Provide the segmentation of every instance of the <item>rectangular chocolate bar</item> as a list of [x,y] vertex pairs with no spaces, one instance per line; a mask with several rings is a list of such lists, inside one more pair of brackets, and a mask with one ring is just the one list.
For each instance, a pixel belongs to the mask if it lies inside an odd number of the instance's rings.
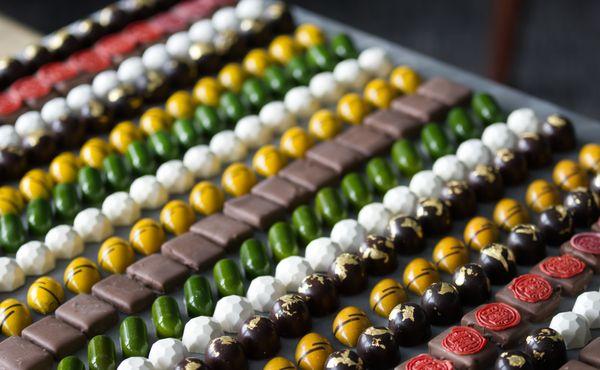
[[225,248],[230,249],[236,248],[241,243],[252,235],[253,229],[247,224],[226,216],[222,213],[215,213],[215,214],[208,216],[195,223],[190,227],[190,231],[198,234],[208,239]]
[[533,322],[540,322],[549,318],[555,313],[559,306],[560,302],[560,289],[555,288],[545,279],[541,275],[525,274],[514,279],[497,293],[495,297],[497,301],[505,303],[515,308],[520,312],[524,319]]
[[393,100],[391,104],[391,108],[415,118],[424,123],[434,121],[441,121],[446,111],[446,107],[441,103],[435,100],[416,94],[409,95],[403,95]]
[[579,360],[590,365],[600,368],[600,337],[593,340],[589,343],[582,349],[580,350],[579,355]]
[[[568,296],[575,296],[584,291],[590,282],[593,276],[593,272],[584,262],[569,254],[565,254],[561,256],[551,256],[546,258],[533,267],[529,272],[540,275],[547,279],[553,285],[561,288],[561,294]],[[562,262],[556,263],[554,262],[573,258],[575,263],[584,264],[579,266],[569,263],[568,265]],[[549,274],[549,266],[556,266],[556,272],[553,268]],[[567,267],[569,269],[573,268],[579,270],[566,271]]]
[[191,232],[187,232],[172,239],[164,243],[161,248],[161,253],[166,256],[196,271],[202,271],[209,268],[225,254],[225,249],[217,245],[196,233]]
[[571,360],[569,361],[559,368],[559,370],[597,370],[598,368],[584,363],[576,360]]
[[129,266],[126,271],[129,276],[154,290],[161,293],[166,293],[171,291],[182,284],[188,275],[188,269],[183,265],[160,254],[154,254],[141,259]]
[[296,184],[305,188],[314,193],[324,186],[333,185],[338,178],[335,172],[313,161],[302,159],[294,161],[280,171],[278,175]]
[[288,210],[291,210],[297,206],[310,200],[310,191],[307,189],[301,186],[286,180],[278,176],[274,176],[263,180],[253,187],[251,193],[274,202],[284,207]]
[[327,141],[316,145],[307,151],[306,157],[334,171],[339,175],[356,168],[361,164],[364,159],[364,156],[358,152],[335,142]]
[[454,367],[451,362],[447,360],[441,360],[434,357],[428,354],[420,354],[403,362],[399,365],[394,368],[394,370],[406,370],[410,363],[428,364],[430,366],[424,366],[423,369],[450,369]]
[[463,105],[468,102],[471,95],[471,90],[463,85],[438,76],[430,79],[421,85],[417,90],[418,94],[437,101],[445,105],[450,107],[459,105]]
[[561,245],[560,250],[561,254],[570,254],[580,259],[586,263],[594,272],[594,274],[600,274],[600,254],[588,253],[574,247],[571,243],[571,241],[567,241]]
[[[511,307],[500,314],[498,309],[491,309],[492,305],[498,305],[498,303],[491,303],[482,305],[464,315],[461,321],[461,325],[474,328],[486,337],[502,348],[507,348],[515,346],[523,340],[528,333],[530,328],[527,322],[523,319],[518,311]],[[497,316],[491,318],[497,320],[500,318],[506,319],[502,323],[506,328],[499,330],[481,323],[477,319],[477,311],[485,312],[491,312]],[[511,309],[515,311],[516,315],[510,317]],[[500,309],[504,308],[509,305],[505,305],[505,307],[499,306]]]
[[120,311],[126,314],[132,314],[140,312],[150,307],[156,295],[148,288],[125,275],[113,274],[96,283],[92,288],[92,294],[96,297],[111,304]]
[[381,109],[370,114],[365,118],[364,123],[365,125],[393,138],[398,139],[412,137],[419,133],[423,123],[418,120],[417,119],[392,109]]
[[53,360],[51,355],[43,349],[27,340],[18,336],[12,336],[0,342],[0,369],[5,370],[48,370],[52,368],[53,364]]
[[60,359],[76,352],[84,346],[86,342],[86,338],[79,330],[52,316],[47,316],[33,323],[24,329],[21,334],[22,337],[40,346],[53,355],[56,359]]
[[386,153],[392,143],[392,139],[385,135],[372,129],[361,125],[362,126],[354,126],[337,136],[334,140],[336,142],[360,153],[367,158],[377,155]]
[[261,230],[265,229],[275,222],[281,219],[285,216],[285,208],[275,203],[252,194],[248,194],[243,196],[231,199],[225,202],[223,212],[227,216],[247,224]]
[[[497,355],[496,347],[490,342],[485,343],[481,349],[475,353],[465,354],[460,354],[448,349],[442,344],[445,338],[449,335],[457,336],[457,334],[452,332],[455,330],[464,330],[466,327],[457,327],[456,326],[447,329],[443,332],[429,341],[428,343],[429,353],[435,357],[452,362],[456,370],[481,370],[486,369],[493,365]],[[459,339],[453,341],[458,347],[463,342]]]
[[96,335],[101,334],[107,331],[118,323],[118,314],[115,308],[109,304],[91,295],[85,294],[79,294],[61,305],[55,312],[57,318],[78,329],[90,338]]

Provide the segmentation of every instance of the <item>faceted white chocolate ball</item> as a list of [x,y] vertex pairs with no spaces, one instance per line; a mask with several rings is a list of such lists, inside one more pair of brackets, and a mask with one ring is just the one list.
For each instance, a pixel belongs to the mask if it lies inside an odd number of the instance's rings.
[[283,283],[276,278],[271,276],[260,276],[253,279],[250,284],[247,291],[246,296],[248,300],[251,304],[254,310],[261,312],[269,312],[274,302],[280,297],[286,294],[286,289]]
[[169,62],[171,58],[165,45],[163,44],[155,44],[144,51],[142,58],[143,66],[149,70],[159,70],[163,68],[165,64]]
[[591,335],[589,325],[585,317],[579,314],[572,312],[561,312],[554,316],[549,326],[551,328],[557,331],[563,337],[567,350],[584,347],[591,339]]
[[155,342],[152,346],[149,353],[149,359],[156,370],[171,370],[182,360],[186,357],[188,353],[186,348],[180,340],[171,338],[164,339],[161,339]]
[[218,174],[221,168],[221,161],[210,149],[207,145],[198,145],[188,149],[185,154],[183,160],[184,165],[196,178],[205,179],[215,176]]
[[255,115],[249,115],[239,120],[236,125],[234,131],[239,140],[249,148],[256,148],[271,142],[273,135],[273,130],[269,127],[261,123],[259,116]]
[[372,75],[377,77],[384,78],[388,76],[391,71],[393,67],[392,63],[390,59],[385,50],[379,47],[372,47],[362,51],[358,58],[358,62],[361,68],[365,71]]
[[214,135],[210,142],[210,150],[223,162],[228,163],[243,160],[247,153],[247,146],[236,136],[234,131],[228,130],[224,130]]
[[212,339],[225,335],[219,324],[211,317],[203,316],[199,316],[193,318],[186,323],[182,338],[183,345],[184,344],[189,352],[198,353],[204,353],[209,343]]
[[271,128],[278,133],[282,133],[289,128],[296,125],[296,119],[294,115],[287,110],[284,103],[280,101],[275,101],[268,103],[262,107],[259,113],[259,117],[263,125]]
[[211,44],[217,34],[212,24],[211,20],[207,19],[203,19],[194,23],[190,28],[188,32],[189,38],[194,42],[200,43]]
[[77,112],[81,110],[83,106],[93,99],[94,99],[94,92],[92,86],[88,84],[82,84],[70,90],[66,97],[66,101],[70,109]]
[[594,291],[590,291],[582,293],[578,296],[574,305],[572,311],[585,317],[589,323],[590,329],[596,329],[600,328],[600,292]]
[[541,123],[534,110],[530,108],[521,108],[515,110],[510,113],[507,119],[507,126],[517,135],[525,133],[539,133],[540,131]]
[[192,42],[189,37],[187,32],[182,31],[174,34],[170,36],[167,40],[166,44],[166,48],[170,56],[177,59],[186,59]]
[[500,149],[507,148],[513,150],[517,148],[518,138],[516,134],[511,130],[508,127],[505,123],[494,123],[485,128],[482,134],[481,139],[484,144],[494,153]]
[[357,220],[364,228],[368,234],[383,235],[386,227],[391,217],[391,213],[387,210],[383,204],[375,202],[364,206],[359,212]]
[[17,262],[27,276],[35,276],[42,275],[54,269],[55,267],[55,257],[51,250],[46,245],[39,241],[31,241],[22,245],[17,252],[15,258]]
[[336,65],[333,71],[333,75],[336,81],[345,87],[350,89],[359,90],[363,88],[369,80],[368,75],[365,71],[361,69],[359,64],[356,59],[347,59],[342,61]]
[[469,139],[460,144],[456,152],[457,158],[466,166],[469,171],[473,170],[478,164],[490,165],[492,162],[493,156],[490,150],[481,140],[477,139]]
[[71,259],[83,253],[84,247],[84,241],[74,228],[68,225],[57,225],[48,231],[45,237],[44,243],[52,252],[57,259]]
[[15,149],[20,148],[22,144],[22,139],[12,125],[0,125],[0,150],[12,148]]
[[185,166],[181,160],[171,160],[160,165],[156,173],[156,178],[170,194],[181,194],[188,191],[194,185],[194,176]]
[[383,203],[386,208],[393,215],[405,215],[414,216],[416,212],[416,208],[418,201],[418,197],[406,186],[397,186],[387,191],[383,198]]
[[73,223],[73,227],[85,242],[100,242],[113,234],[113,226],[107,217],[97,208],[88,208],[79,212],[76,216]]
[[102,207],[102,212],[110,221],[115,226],[126,226],[131,225],[141,217],[141,208],[127,192],[121,191],[108,195],[103,202]]
[[112,70],[108,70],[100,73],[93,79],[92,84],[92,90],[95,96],[103,98],[107,96],[110,91],[119,86],[120,82],[119,81],[117,72]]
[[40,112],[42,119],[47,123],[63,119],[70,114],[70,109],[65,98],[61,97],[57,97],[50,100],[44,104]]
[[239,19],[247,19],[256,20],[262,17],[263,13],[265,9],[265,4],[263,0],[241,0],[236,6],[236,14]]
[[441,178],[431,171],[429,170],[425,170],[419,172],[413,176],[410,182],[409,188],[416,196],[420,198],[427,197],[439,198],[442,189],[444,185],[444,183]]
[[460,161],[456,155],[451,154],[443,156],[436,160],[431,170],[445,182],[452,181],[452,180],[463,181],[466,179],[468,172],[466,166]]
[[315,112],[318,110],[320,105],[318,100],[312,95],[308,87],[302,86],[298,86],[289,90],[284,97],[284,103],[287,110],[294,115],[300,118],[308,118]]
[[120,81],[124,83],[133,83],[140,78],[144,76],[145,72],[145,68],[141,57],[130,57],[121,62],[117,71],[117,74]]
[[328,271],[330,266],[338,255],[341,253],[341,249],[339,245],[327,237],[320,237],[310,242],[307,246],[305,252],[305,257],[308,261],[315,272],[324,272]]
[[117,368],[117,370],[155,370],[154,365],[147,359],[143,357],[132,357],[124,359]]
[[213,26],[217,31],[221,33],[231,31],[237,31],[239,26],[240,22],[236,14],[235,8],[231,7],[225,7],[218,10],[213,14],[212,18],[212,22]]
[[213,316],[213,318],[222,328],[226,333],[237,333],[244,321],[245,321],[254,314],[254,310],[247,298],[235,295],[231,295],[222,298],[217,302]]
[[342,96],[344,92],[343,86],[335,80],[333,73],[329,72],[321,72],[312,77],[309,83],[309,88],[311,95],[322,104],[331,104],[337,102]]
[[309,262],[305,258],[298,256],[291,256],[283,259],[276,265],[275,277],[284,284],[287,292],[296,292],[303,279],[314,272]]
[[16,121],[14,127],[17,134],[23,138],[33,134],[44,133],[47,131],[47,126],[41,116],[39,112],[35,111],[29,111],[19,116]]
[[168,199],[168,192],[156,178],[155,176],[149,175],[145,175],[134,180],[130,187],[130,195],[136,203],[140,205],[142,209],[157,209],[166,203]]
[[25,274],[19,265],[14,259],[7,257],[0,257],[0,292],[11,292],[24,285],[25,281]]
[[341,252],[356,253],[359,251],[360,245],[364,243],[366,236],[366,231],[362,225],[353,219],[345,219],[337,222],[332,228],[330,236],[331,240],[336,243],[340,248]]

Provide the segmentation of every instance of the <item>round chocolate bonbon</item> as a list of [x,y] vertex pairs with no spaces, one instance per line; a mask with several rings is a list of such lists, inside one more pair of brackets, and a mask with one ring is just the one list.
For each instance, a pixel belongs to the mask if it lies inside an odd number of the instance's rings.
[[280,336],[288,338],[298,337],[306,333],[311,328],[311,317],[306,297],[299,294],[287,294],[276,300],[271,309],[269,318],[275,323],[278,332]]
[[556,206],[553,206],[541,212],[538,216],[538,220],[537,225],[544,236],[544,240],[551,246],[557,246],[568,240],[574,232],[574,227],[571,214],[561,204]]
[[221,336],[210,341],[205,353],[205,360],[204,360],[210,369],[222,369],[231,368],[244,370],[248,368],[248,362],[242,346],[236,338],[229,336]]
[[423,230],[420,223],[414,217],[405,215],[399,215],[390,220],[386,229],[385,234],[388,239],[392,241],[396,251],[400,254],[414,254],[422,251],[425,245]]
[[440,198],[449,208],[452,216],[456,219],[463,219],[472,215],[476,212],[477,206],[477,202],[476,195],[472,188],[468,186],[466,182],[453,180],[446,183],[440,194]]
[[494,285],[508,283],[516,274],[516,262],[513,252],[503,244],[496,243],[492,243],[482,249],[480,253],[479,263],[485,271],[491,282]]
[[530,224],[520,224],[511,229],[506,242],[507,247],[512,251],[518,264],[531,265],[538,262],[546,256],[545,240],[541,230],[536,225]]
[[525,351],[531,358],[535,368],[538,369],[550,369],[555,370],[561,367],[567,360],[567,356],[565,343],[560,334],[551,328],[542,328],[536,330],[526,338]]
[[548,141],[552,149],[558,151],[565,151],[573,149],[576,145],[575,130],[572,122],[568,118],[558,114],[553,114],[548,116],[542,126],[542,134]]
[[468,174],[468,182],[469,186],[475,193],[479,201],[486,202],[497,200],[504,194],[504,182],[498,170],[492,166],[479,164]]
[[462,302],[474,306],[487,301],[491,295],[491,285],[490,280],[484,270],[479,264],[473,263],[469,263],[462,266],[456,270],[453,276],[453,283],[459,292]]
[[309,333],[301,338],[296,347],[295,356],[296,363],[299,368],[307,370],[314,370],[323,369],[327,358],[333,351],[333,348],[327,339],[316,333]]
[[571,191],[581,187],[587,187],[589,179],[586,171],[576,162],[571,160],[565,159],[556,164],[552,172],[552,178],[555,184],[564,191]]
[[363,260],[358,255],[350,253],[342,253],[336,257],[329,269],[329,275],[340,293],[348,295],[359,293],[365,289],[367,284],[367,277]]
[[422,198],[417,205],[416,214],[418,220],[427,234],[435,235],[448,232],[451,227],[451,221],[450,211],[444,202],[436,198]]
[[434,325],[447,325],[458,321],[462,315],[462,307],[459,292],[453,284],[442,282],[438,282],[432,284],[426,289],[421,297],[421,306],[425,312],[430,321]]
[[445,237],[438,242],[433,250],[432,259],[438,269],[450,274],[454,273],[455,270],[469,261],[469,252],[463,242],[453,237]]
[[384,275],[390,273],[396,269],[398,263],[393,243],[385,237],[371,234],[367,236],[365,243],[361,245],[359,251],[367,272],[372,275]]
[[530,183],[525,194],[526,204],[533,210],[538,213],[552,206],[560,204],[560,194],[554,185],[543,179],[539,179]]
[[365,368],[363,361],[356,352],[346,349],[344,350],[336,351],[330,354],[325,361],[324,370],[364,370]]
[[480,250],[487,245],[497,241],[499,237],[499,231],[497,226],[490,220],[482,216],[478,216],[471,219],[467,224],[464,230],[463,238],[467,246],[475,250]]
[[388,317],[388,327],[394,334],[397,344],[401,346],[414,346],[425,342],[431,337],[431,329],[429,320],[426,313],[421,306],[415,303],[401,303],[393,308]]
[[327,275],[316,273],[306,276],[303,280],[298,290],[299,293],[304,294],[307,298],[308,306],[312,315],[317,316],[323,316],[332,312],[339,306],[339,298],[337,290],[333,281]]
[[238,339],[245,351],[248,357],[254,359],[263,359],[272,357],[280,350],[280,341],[275,324],[268,318],[260,316],[252,316],[243,323],[238,333]]
[[585,188],[578,188],[566,193],[563,201],[563,205],[572,218],[573,222],[576,227],[587,227],[597,220],[600,213],[600,198]]
[[399,355],[398,347],[393,334],[388,328],[382,327],[369,327],[360,335],[356,346],[358,355],[362,358],[367,368],[388,368],[395,365],[398,361]]
[[422,258],[415,258],[405,268],[403,275],[403,280],[404,284],[409,290],[418,295],[422,295],[425,290],[433,283],[438,282],[440,278],[439,274],[433,263]]
[[508,350],[510,351],[505,351],[500,354],[496,361],[494,369],[497,370],[535,370],[530,356],[522,351],[518,350]]
[[517,146],[517,151],[525,157],[528,167],[533,168],[539,168],[548,165],[552,159],[552,155],[550,146],[547,140],[539,134],[530,132],[519,134],[519,140]]
[[367,327],[371,326],[371,322],[364,311],[357,307],[349,306],[341,310],[334,319],[332,325],[332,331],[336,339],[345,346],[352,347],[356,346],[356,344],[360,335]]
[[523,182],[527,176],[527,164],[523,155],[519,152],[504,148],[496,152],[496,155],[494,161],[494,165],[496,169],[500,174],[503,180],[503,183],[507,185],[514,185]]
[[493,216],[495,222],[498,226],[506,231],[510,231],[515,225],[526,223],[529,221],[529,214],[523,205],[515,199],[507,198],[502,198],[496,205],[494,209]]

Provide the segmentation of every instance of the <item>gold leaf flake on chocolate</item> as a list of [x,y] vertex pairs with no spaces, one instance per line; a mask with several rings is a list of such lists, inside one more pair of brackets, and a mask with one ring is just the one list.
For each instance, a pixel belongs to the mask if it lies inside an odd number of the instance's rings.
[[461,268],[460,268],[454,280],[454,283],[459,286],[461,286],[465,283],[466,279],[467,269]]
[[379,348],[385,349],[386,347],[382,342],[381,338],[373,338],[371,342],[371,344],[375,347],[381,347]]
[[533,355],[536,360],[539,360],[543,358],[545,354],[545,352],[541,352],[534,350],[533,351]]
[[567,124],[567,121],[563,118],[560,116],[556,114],[553,114],[547,117],[547,122],[551,125],[555,127],[559,127],[563,126]]
[[510,366],[517,367],[522,367],[526,362],[525,358],[523,356],[515,355],[514,354],[506,357],[508,361]]
[[412,306],[406,306],[406,305],[402,308],[401,313],[402,311],[402,320],[409,320],[414,322],[415,321],[414,316],[414,307]]
[[348,350],[344,350],[336,357],[331,358],[328,362],[328,365],[331,366],[345,365],[349,367],[353,367],[357,366],[362,365],[362,359],[361,361],[359,357],[359,362],[354,361],[350,356],[350,351]]
[[400,226],[413,229],[417,235],[421,238],[423,237],[423,233],[421,225],[414,219],[408,217],[404,217]]
[[455,292],[456,290],[453,286],[445,282],[440,283],[440,287],[438,293],[442,295]]
[[366,329],[365,328],[364,334],[366,335],[373,336],[377,336],[385,334],[389,332],[389,330],[385,328],[370,327]]
[[359,263],[355,256],[348,253],[344,253],[339,256],[336,259],[333,267],[335,274],[343,280],[347,278],[347,266],[354,265],[358,265]]
[[518,234],[531,235],[533,241],[537,241],[538,240],[536,231],[536,226],[535,226],[531,224],[522,224],[515,226],[512,231]]
[[253,318],[248,322],[247,327],[249,330],[253,330],[257,327],[259,322],[261,319],[261,317],[259,316],[257,316]]
[[362,257],[364,259],[383,260],[387,263],[389,259],[389,255],[386,253],[382,251],[375,248],[367,248],[363,250]]
[[503,267],[507,271],[509,271],[509,261],[514,262],[514,256],[510,250],[507,250],[507,254],[508,258],[505,258],[503,254],[504,248],[500,244],[496,243],[492,243],[487,247],[481,250],[481,253],[486,255],[497,260]]
[[436,198],[426,198],[422,200],[421,199],[420,203],[422,206],[417,209],[417,216],[425,216],[424,212],[424,208],[426,207],[430,207],[434,208],[436,217],[437,216],[441,216],[443,213],[443,203],[439,200]]
[[506,148],[502,148],[496,152],[496,154],[500,159],[502,161],[506,163],[507,162],[514,159],[515,157],[514,153],[510,150]]
[[491,183],[495,182],[496,180],[496,176],[491,167],[483,164],[479,164],[475,167],[474,171],[476,175],[484,178],[486,182]]

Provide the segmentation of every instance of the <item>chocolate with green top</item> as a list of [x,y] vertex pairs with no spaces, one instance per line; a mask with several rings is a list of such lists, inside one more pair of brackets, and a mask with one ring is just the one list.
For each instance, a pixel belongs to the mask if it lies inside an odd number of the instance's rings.
[[447,121],[450,128],[457,142],[459,143],[472,138],[479,138],[479,131],[472,118],[464,107],[455,107],[450,110],[447,117]]
[[249,107],[251,111],[257,112],[267,103],[272,100],[272,98],[270,93],[264,82],[260,79],[251,77],[247,79],[242,85],[242,88],[240,97],[243,102]]
[[213,276],[218,292],[220,296],[236,295],[240,296],[244,296],[244,285],[242,276],[238,266],[232,259],[220,259],[214,266],[213,271]]
[[355,58],[359,55],[350,37],[347,34],[341,33],[334,36],[331,40],[331,47],[335,55],[341,60],[352,58]]
[[327,45],[322,44],[310,47],[307,51],[306,56],[306,60],[309,66],[315,69],[323,71],[333,71],[334,67],[336,66],[337,60],[336,56],[330,50]]
[[474,94],[471,100],[471,107],[476,116],[481,120],[484,125],[488,125],[497,122],[505,122],[505,116],[501,109],[494,98],[490,94],[479,92]]
[[299,55],[292,58],[286,67],[286,71],[289,76],[298,83],[302,85],[308,85],[311,79],[315,72],[313,67],[309,66],[305,59],[303,55]]
[[[198,133],[207,137],[211,137],[221,131],[226,129],[226,122],[220,118],[215,108],[209,106],[201,105],[196,108],[194,115],[194,121],[193,121],[195,129]],[[187,126],[186,122],[180,122],[178,126]],[[191,137],[191,132],[185,135]],[[178,121],[188,121],[186,120],[177,120],[176,125]],[[188,127],[185,131],[189,131]]]
[[156,336],[159,338],[181,338],[182,334],[183,334],[184,324],[180,314],[178,305],[175,299],[170,296],[161,296],[156,298],[152,305],[151,313],[153,322],[156,330]]
[[291,77],[286,74],[284,68],[276,65],[272,65],[265,69],[265,74],[263,78],[267,86],[271,91],[273,95],[279,98],[283,98],[287,92],[295,85],[292,80]]
[[87,353],[88,363],[89,370],[115,370],[117,366],[117,357],[114,342],[107,336],[101,335],[97,335],[89,341]]
[[399,139],[392,145],[391,156],[393,162],[403,175],[410,178],[415,174],[423,169],[423,161],[417,150],[409,140],[405,139]]
[[311,241],[321,236],[322,236],[321,223],[319,219],[310,206],[306,205],[301,205],[294,210],[292,214],[292,225],[297,234],[304,244],[307,244]]
[[215,302],[210,284],[207,278],[197,275],[193,275],[188,278],[184,284],[184,299],[187,313],[189,317],[204,316],[212,316],[215,306]]
[[148,137],[148,144],[150,149],[156,157],[162,162],[166,162],[166,161],[180,158],[181,156],[178,144],[175,136],[168,132],[164,131],[160,131],[153,134]]
[[82,208],[81,200],[80,200],[76,185],[69,183],[62,183],[56,185],[53,189],[53,200],[57,216],[62,220],[72,220]]
[[232,92],[227,91],[220,95],[219,104],[219,114],[221,118],[227,122],[234,124],[249,113],[244,106],[238,95]]
[[278,262],[287,257],[299,254],[299,248],[296,240],[296,236],[293,228],[287,222],[280,221],[271,226],[268,232],[268,241],[275,261]]
[[179,119],[174,122],[172,129],[172,133],[175,137],[179,144],[185,149],[187,149],[200,143],[200,135],[195,131],[194,125],[190,119]]
[[240,260],[247,280],[252,280],[259,276],[270,275],[272,267],[271,264],[270,259],[264,246],[258,239],[247,239],[242,245],[240,249]]
[[58,363],[57,370],[85,370],[85,365],[78,357],[71,355],[73,356],[68,356],[64,358]]
[[0,215],[0,245],[5,253],[16,253],[20,246],[25,243],[27,236],[23,225],[18,215],[11,214]]
[[150,346],[148,338],[147,328],[144,322],[140,317],[134,316],[129,316],[122,321],[119,329],[121,350],[124,357],[147,357],[149,352]]
[[329,187],[325,187],[318,191],[315,198],[315,209],[317,214],[331,227],[341,220],[347,218],[347,213],[345,204],[343,200],[336,189]]

